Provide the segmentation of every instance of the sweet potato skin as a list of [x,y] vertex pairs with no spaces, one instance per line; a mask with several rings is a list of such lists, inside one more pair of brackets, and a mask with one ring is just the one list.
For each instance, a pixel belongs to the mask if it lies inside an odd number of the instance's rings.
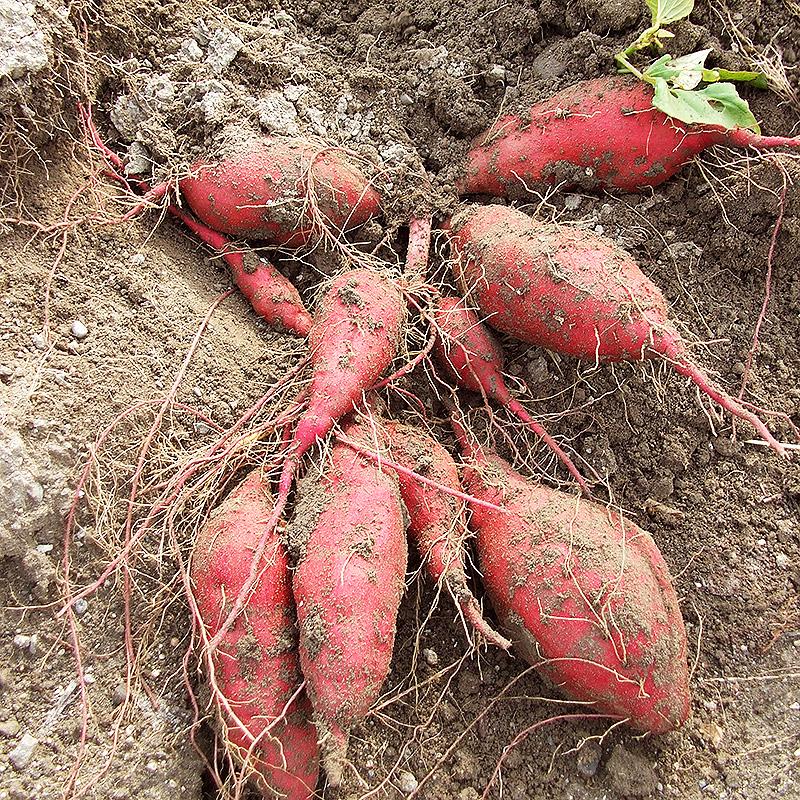
[[591,702],[597,711],[626,720],[638,730],[661,733],[677,728],[688,718],[690,703],[686,632],[667,567],[651,536],[620,515],[592,501],[578,498],[522,478],[510,465],[495,455],[483,455],[465,470],[465,484],[473,496],[507,508],[506,514],[473,503],[471,520],[478,537],[478,553],[485,586],[493,606],[516,651],[552,683],[573,699]]
[[[466,619],[486,640],[504,649],[509,649],[509,642],[492,629],[483,617],[479,604],[468,585],[465,567],[465,553],[466,541],[470,534],[466,522],[464,501],[406,473],[398,472],[397,476],[402,499],[408,512],[409,521],[408,532],[432,580],[438,584],[442,582],[460,607]],[[399,465],[456,492],[462,492],[461,483],[456,464],[449,452],[439,443],[421,430],[398,422],[386,422],[386,428],[390,443],[390,456]]]
[[560,183],[588,188],[614,188],[626,191],[635,191],[658,185],[670,178],[698,153],[726,137],[722,129],[689,125],[674,120],[652,107],[652,88],[631,77],[614,76],[585,81],[567,88],[533,107],[524,116],[505,115],[475,142],[469,154],[464,178],[459,187],[461,194],[485,194],[503,196],[526,193],[525,186]]
[[668,321],[666,301],[658,288],[643,274],[633,259],[609,240],[594,233],[534,220],[509,206],[470,206],[452,218],[451,240],[454,272],[465,294],[475,302],[491,326],[520,340],[590,361],[640,360],[664,351],[663,341],[677,341],[677,334]]
[[[377,698],[389,672],[395,635],[396,616],[403,591],[407,556],[401,500],[396,477],[342,443],[333,444],[331,458],[322,475],[313,473],[299,483],[296,513],[287,533],[296,566],[293,581],[300,631],[300,661],[312,702],[328,782],[337,786],[344,766],[350,727],[364,717]],[[345,429],[345,436],[369,445],[372,437],[352,424]]]
[[[292,703],[285,718],[266,733],[266,729],[282,712],[302,681],[297,651],[297,632],[286,550],[276,533],[265,551],[264,568],[243,612],[227,632],[213,657],[217,686],[252,737],[263,736],[257,744],[220,708],[229,740],[241,757],[252,749],[251,763],[258,786],[267,797],[277,795],[295,800],[307,800],[314,795],[319,767],[316,731],[310,719],[310,706],[304,694]],[[228,612],[226,605],[238,594],[249,573],[254,550],[273,502],[258,471],[254,471],[223,503],[199,533],[192,553],[191,572],[196,604],[209,639],[217,633]]]
[[191,175],[180,181],[180,193],[195,215],[209,227],[226,234],[288,246],[299,246],[317,241],[319,233],[307,203],[314,202],[319,212],[317,221],[323,221],[334,234],[354,229],[380,212],[380,196],[342,151],[300,137],[292,138],[267,137],[248,144],[223,161],[213,164],[198,165]]
[[324,295],[311,327],[309,342],[313,372],[308,410],[298,424],[295,438],[303,453],[319,438],[327,434],[334,422],[350,412],[361,399],[363,393],[375,383],[398,353],[407,309],[402,293],[392,280],[372,270],[354,269],[337,276]]

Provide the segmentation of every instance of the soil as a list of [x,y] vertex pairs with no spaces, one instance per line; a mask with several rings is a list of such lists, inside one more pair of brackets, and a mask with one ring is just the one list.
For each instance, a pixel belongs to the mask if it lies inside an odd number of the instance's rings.
[[[215,306],[183,375],[179,371],[208,310],[230,284],[222,264],[155,209],[124,223],[110,223],[132,203],[105,179],[74,115],[75,100],[91,100],[102,134],[139,169],[159,177],[179,176],[198,155],[222,151],[232,138],[260,131],[318,136],[352,150],[386,197],[384,219],[363,233],[360,244],[400,263],[409,214],[429,207],[440,217],[458,202],[453,186],[470,141],[502,112],[519,109],[582,78],[610,73],[613,55],[646,25],[646,9],[636,0],[578,0],[566,4],[512,0],[359,0],[331,5],[300,0],[231,3],[117,2],[54,11],[8,0],[27,48],[12,71],[0,73],[3,103],[0,358],[0,800],[71,795],[118,800],[217,797],[208,764],[214,761],[213,715],[191,655],[191,621],[179,578],[195,526],[230,484],[230,477],[203,485],[195,510],[180,508],[181,530],[155,525],[129,565],[71,608],[81,644],[82,673],[73,657],[68,616],[60,615],[68,560],[72,588],[90,585],[123,545],[126,504],[142,443],[175,376],[179,406],[170,406],[144,460],[134,521],[192,453],[207,447],[305,355],[304,342],[265,327],[235,293]],[[674,576],[690,641],[692,717],[679,731],[652,739],[587,717],[510,654],[474,647],[448,596],[438,596],[411,561],[391,672],[380,701],[354,734],[343,788],[320,796],[454,798],[490,797],[595,799],[633,797],[800,798],[800,460],[781,461],[663,365],[587,365],[504,339],[512,385],[529,408],[606,481],[599,491],[652,533]],[[754,404],[786,412],[800,425],[800,171],[797,158],[753,158],[719,148],[652,193],[610,196],[563,192],[531,197],[527,211],[603,233],[628,249],[662,290],[701,363],[737,394],[767,286],[767,267],[785,173],[790,184],[772,261],[771,296],[746,394]],[[740,70],[758,59],[783,80],[780,93],[743,89],[766,134],[800,133],[800,17],[796,3],[735,1],[723,6],[699,2],[690,22],[675,26],[674,53],[713,47],[718,65]],[[451,445],[423,365],[382,396],[392,417],[411,419],[417,392],[444,444]],[[494,438],[517,445],[518,466],[555,484],[564,477],[551,455],[496,408]],[[321,278],[342,267],[342,252],[273,253],[311,305]],[[87,457],[91,467],[65,560],[65,518]],[[253,440],[229,469],[232,476],[277,445]],[[135,669],[127,671],[124,592],[130,597]],[[260,419],[290,405],[296,384],[275,396]],[[96,437],[136,402],[100,445]],[[791,442],[789,427],[774,416],[774,430]],[[88,699],[88,725],[82,726],[83,693]]]

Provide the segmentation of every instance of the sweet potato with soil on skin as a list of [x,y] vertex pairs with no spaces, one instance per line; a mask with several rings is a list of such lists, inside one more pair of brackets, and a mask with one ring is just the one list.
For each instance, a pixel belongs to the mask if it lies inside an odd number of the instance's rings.
[[800,137],[793,138],[760,136],[746,129],[727,130],[721,127],[683,123],[652,107],[653,88],[632,77],[616,76],[599,78],[576,84],[533,106],[523,115],[501,117],[487,132],[477,139],[469,153],[465,174],[458,187],[461,194],[486,194],[496,196],[521,196],[534,189],[558,183],[586,188],[613,188],[625,191],[635,191],[658,185],[671,177],[696,155],[716,143],[759,150],[774,148],[800,149]]
[[475,303],[490,326],[523,341],[582,359],[600,362],[662,358],[726,410],[750,423],[775,451],[784,456],[788,454],[757,415],[722,390],[689,358],[687,346],[669,319],[666,301],[659,289],[644,275],[631,257],[608,239],[591,232],[534,220],[509,206],[471,206],[457,213],[451,223],[452,267],[466,297]]
[[482,394],[505,407],[535,432],[559,458],[587,496],[591,495],[588,485],[570,458],[553,438],[510,393],[502,375],[504,364],[504,355],[500,345],[471,308],[468,308],[463,298],[445,297],[439,300],[433,310],[433,320],[440,332],[433,350],[438,363],[460,387]]
[[[300,634],[300,660],[314,711],[324,766],[330,785],[337,786],[342,778],[351,727],[365,717],[380,692],[390,669],[397,613],[404,586],[407,555],[401,499],[396,476],[338,441],[321,475],[312,472],[298,486],[296,512],[287,532],[295,565],[293,590],[297,605]],[[350,438],[374,447],[372,432],[351,424],[344,433]]]
[[179,181],[180,194],[194,214],[206,225],[222,233],[294,247],[319,241],[321,224],[335,236],[353,230],[380,212],[380,195],[342,150],[300,137],[289,138],[267,137],[244,143],[218,163],[197,165],[191,175]]
[[474,503],[470,524],[477,533],[477,548],[484,586],[502,626],[512,640],[515,651],[569,697],[594,704],[592,709],[627,721],[638,730],[661,734],[679,726],[689,717],[690,701],[686,632],[668,569],[651,536],[611,509],[522,478],[505,460],[465,444],[465,449],[472,460],[463,470],[467,491],[479,499],[505,507],[510,513],[501,513]]
[[[218,709],[225,723],[227,739],[241,758],[245,757],[264,796],[279,796],[293,800],[306,800],[314,795],[319,767],[316,731],[310,720],[310,707],[305,693],[290,704],[284,718],[275,723],[302,682],[297,652],[297,631],[287,558],[283,545],[276,532],[270,539],[258,567],[259,577],[243,609],[212,655],[216,684],[229,708]],[[263,521],[272,510],[272,498],[258,471],[254,471],[221,505],[198,534],[190,564],[194,599],[208,639],[216,635],[227,612],[227,604],[236,597],[250,572],[254,551],[262,534]]]
[[251,251],[236,250],[226,237],[196,220],[172,203],[167,210],[186,225],[205,243],[219,252],[230,269],[235,282],[256,313],[269,324],[306,337],[312,326],[312,316],[305,307],[295,286],[270,262],[259,257]]
[[[465,545],[469,533],[466,524],[463,501],[406,473],[397,472],[402,499],[409,514],[409,533],[431,578],[438,584],[442,582],[461,609],[466,619],[488,642],[507,650],[511,643],[494,631],[483,617],[477,600],[469,588],[465,571]],[[461,488],[457,467],[452,457],[444,447],[421,430],[396,422],[386,422],[386,428],[390,443],[389,449],[391,458],[400,466],[458,492]]]

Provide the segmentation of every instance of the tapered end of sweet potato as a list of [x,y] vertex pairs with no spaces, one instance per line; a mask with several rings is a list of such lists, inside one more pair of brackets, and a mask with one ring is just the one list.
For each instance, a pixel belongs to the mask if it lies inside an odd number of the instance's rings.
[[336,726],[325,725],[324,734],[318,721],[317,726],[320,733],[320,747],[322,758],[322,764],[330,787],[337,788],[341,783],[344,769],[347,759],[347,754],[349,743],[349,733]]

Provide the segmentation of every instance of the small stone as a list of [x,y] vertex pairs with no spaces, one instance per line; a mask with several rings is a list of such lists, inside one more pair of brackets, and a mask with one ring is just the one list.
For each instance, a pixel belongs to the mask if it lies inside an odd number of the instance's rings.
[[77,616],[83,616],[88,609],[88,602],[83,598],[78,598],[73,605],[74,610]]
[[415,776],[411,772],[405,771],[401,771],[398,776],[398,787],[403,794],[408,795],[415,791],[418,787],[419,783]]
[[38,740],[27,732],[22,738],[15,749],[9,755],[9,761],[16,770],[20,771],[26,768],[29,763],[38,744]]
[[154,761],[150,761],[145,765],[145,769],[152,774],[156,773],[159,769],[158,763]]
[[127,175],[143,175],[149,173],[153,165],[153,160],[147,147],[139,141],[135,139],[129,146],[127,150],[126,157],[125,170]]
[[399,100],[400,104],[405,106],[409,106],[413,105],[414,101],[412,97],[408,93],[404,93],[400,95]]
[[76,320],[71,323],[70,331],[73,337],[79,341],[85,338],[88,334],[88,329],[86,325],[80,320]]
[[30,645],[31,637],[28,635],[22,634],[18,634],[14,636],[13,642],[13,646],[18,649],[23,650],[27,649]]
[[591,778],[595,776],[597,772],[602,754],[602,748],[599,742],[595,740],[591,740],[584,743],[577,755],[577,768],[578,774],[585,778]]
[[716,749],[722,743],[724,736],[724,731],[719,725],[714,722],[707,723],[699,724],[699,730],[706,742]]
[[500,64],[492,64],[485,74],[485,78],[487,86],[501,87],[505,85],[506,79],[506,68]]
[[186,39],[181,42],[180,50],[183,57],[188,61],[197,62],[201,61],[203,57],[203,52],[195,39]]
[[217,28],[209,41],[206,62],[213,71],[218,74],[225,70],[236,57],[244,45],[243,41],[233,32],[224,28]]
[[0,737],[10,738],[16,736],[20,730],[20,723],[15,719],[11,719],[0,722]]
[[439,661],[438,654],[434,650],[429,648],[424,648],[422,652],[423,657],[429,666],[434,666],[438,665]]
[[37,333],[32,336],[32,341],[37,350],[42,350],[42,351],[47,349],[48,345],[47,339],[43,333]]
[[5,365],[0,365],[0,380],[4,383],[8,383],[13,375],[13,370]]
[[800,702],[794,702],[796,703],[792,703],[789,707],[790,709],[795,711],[800,710]]
[[37,551],[43,554],[47,554],[53,551],[55,545],[51,544],[40,544],[35,547]]
[[117,707],[123,704],[126,700],[128,696],[127,687],[123,684],[118,684],[113,690],[111,698],[112,705]]
[[789,566],[791,562],[790,558],[787,554],[783,553],[776,553],[775,558],[776,565],[780,568],[784,568]]
[[577,210],[583,202],[583,198],[579,195],[575,194],[571,194],[566,197],[564,203],[566,209],[572,211]]

